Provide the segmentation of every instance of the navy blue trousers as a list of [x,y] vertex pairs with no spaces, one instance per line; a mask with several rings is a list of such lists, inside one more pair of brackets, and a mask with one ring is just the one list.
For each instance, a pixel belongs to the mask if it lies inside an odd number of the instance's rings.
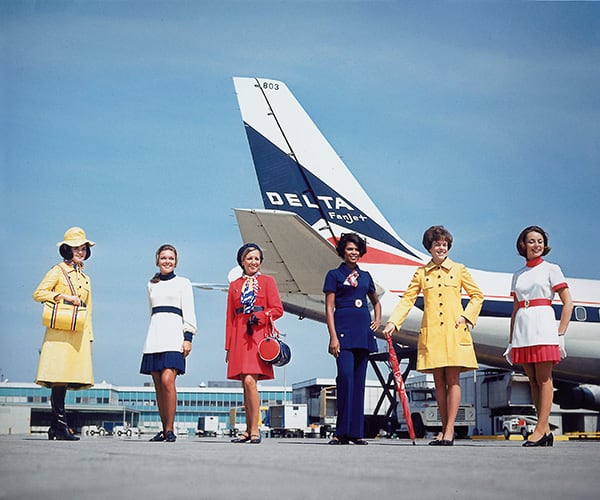
[[340,437],[359,438],[364,438],[364,404],[365,382],[369,353],[368,349],[342,349],[337,359],[337,413],[336,436]]

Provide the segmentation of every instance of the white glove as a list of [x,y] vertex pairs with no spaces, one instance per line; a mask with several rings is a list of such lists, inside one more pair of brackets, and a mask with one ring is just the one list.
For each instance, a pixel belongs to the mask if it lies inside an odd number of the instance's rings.
[[503,354],[503,355],[508,363],[512,366],[513,365],[512,358],[512,353],[511,355],[512,347],[512,343],[509,343],[507,348]]
[[567,357],[567,353],[565,349],[565,342],[564,335],[558,335],[558,344],[561,356],[561,360],[566,358]]

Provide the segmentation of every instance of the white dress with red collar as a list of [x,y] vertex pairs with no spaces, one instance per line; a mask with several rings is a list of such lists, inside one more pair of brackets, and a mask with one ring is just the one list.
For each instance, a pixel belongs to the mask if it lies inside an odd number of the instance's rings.
[[[537,299],[544,299],[553,300],[556,292],[568,286],[561,269],[558,265],[547,262],[540,258],[532,261],[528,261],[526,265],[513,274],[511,288],[511,295],[516,298],[519,302]],[[514,321],[512,341],[513,348],[541,345],[558,345],[558,323],[556,319],[554,310],[551,305],[538,305],[527,307],[522,307],[517,310]]]

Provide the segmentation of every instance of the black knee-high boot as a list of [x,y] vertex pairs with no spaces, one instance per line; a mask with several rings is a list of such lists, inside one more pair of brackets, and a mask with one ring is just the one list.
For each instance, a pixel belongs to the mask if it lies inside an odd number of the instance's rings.
[[51,391],[51,404],[53,415],[52,425],[48,431],[48,436],[50,440],[71,440],[69,441],[79,440],[79,438],[72,433],[68,426],[65,407],[66,386],[54,386]]

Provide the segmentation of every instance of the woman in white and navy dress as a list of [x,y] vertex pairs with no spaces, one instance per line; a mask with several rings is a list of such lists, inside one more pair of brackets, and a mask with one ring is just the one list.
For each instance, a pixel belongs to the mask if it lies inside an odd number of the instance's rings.
[[[561,269],[558,265],[547,262],[542,258],[550,252],[547,233],[540,226],[531,226],[524,229],[518,237],[516,246],[520,255],[526,258],[526,265],[517,271],[512,278],[511,291],[514,301],[510,330],[509,343],[505,356],[509,363],[521,364],[529,379],[533,402],[536,408],[538,419],[535,429],[523,446],[553,446],[553,436],[548,425],[553,395],[552,367],[565,357],[564,338],[572,313],[573,305],[568,286]],[[560,320],[557,322],[552,304],[556,292],[563,305]]]
[[[337,246],[337,252],[344,261],[337,269],[330,270],[326,276],[323,289],[326,296],[326,321],[330,337],[329,353],[336,358],[337,370],[337,417],[335,437],[328,444],[346,444],[351,443],[363,445],[368,443],[364,439],[364,401],[365,383],[369,352],[377,352],[377,346],[373,332],[379,328],[381,319],[381,307],[371,275],[358,267],[358,260],[367,252],[366,241],[355,233],[342,234]],[[372,322],[367,302],[367,298],[372,302],[375,317]]]
[[140,373],[152,375],[155,388],[158,407],[163,429],[149,441],[158,441],[175,442],[174,426],[177,398],[175,382],[176,376],[185,373],[185,360],[192,348],[192,339],[197,330],[192,288],[189,280],[175,275],[174,271],[177,264],[177,250],[171,245],[163,245],[156,251],[156,264],[159,270],[147,285],[151,317],[144,347]]

